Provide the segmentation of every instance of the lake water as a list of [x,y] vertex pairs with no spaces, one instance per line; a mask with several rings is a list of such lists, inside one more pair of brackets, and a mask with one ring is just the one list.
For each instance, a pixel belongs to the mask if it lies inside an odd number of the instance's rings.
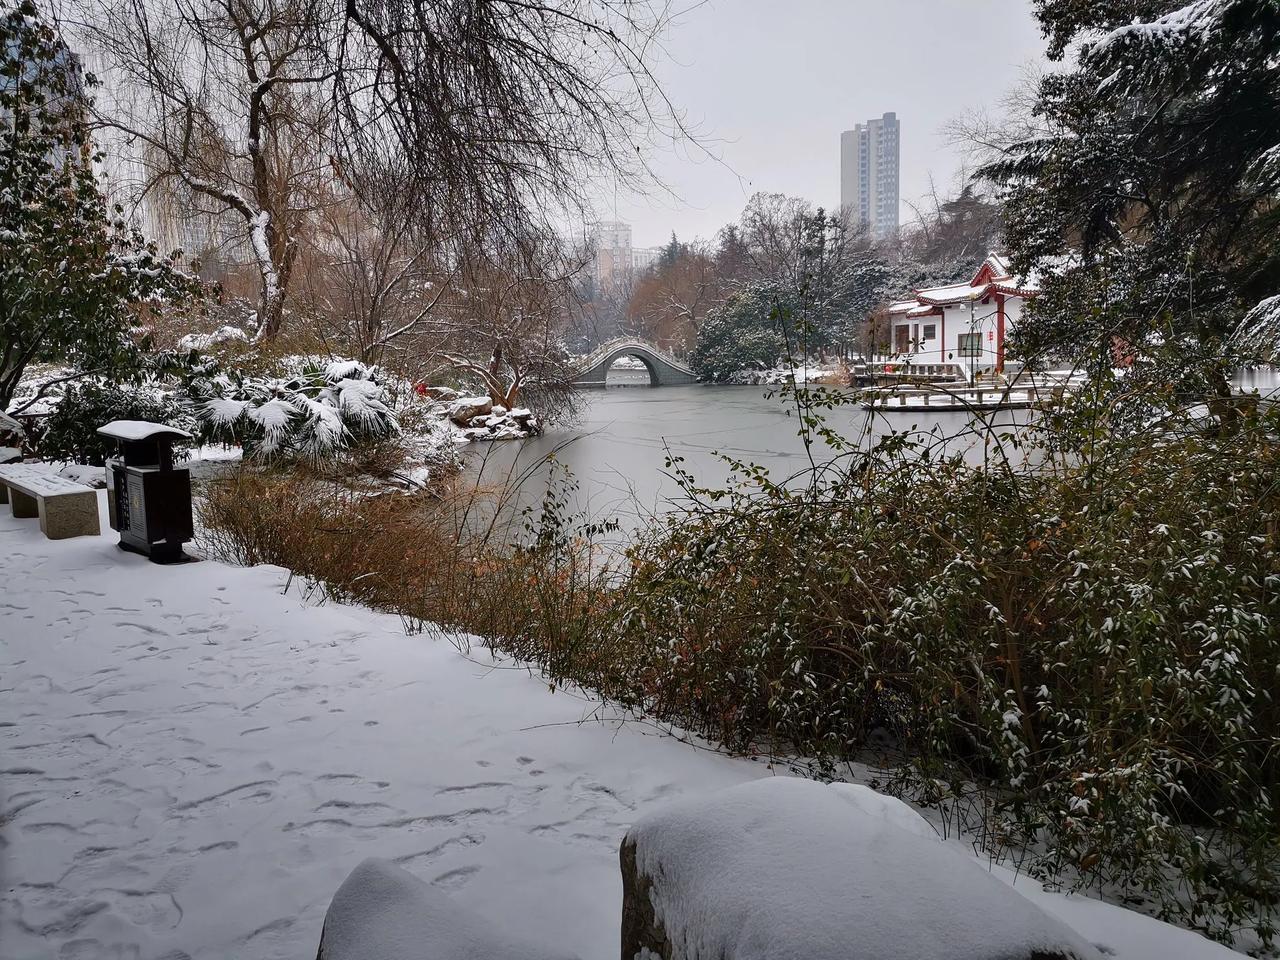
[[[633,527],[647,515],[669,509],[682,492],[665,467],[667,452],[684,459],[684,465],[702,485],[718,486],[731,476],[721,454],[765,466],[775,480],[782,480],[807,468],[811,462],[800,435],[794,400],[763,387],[710,385],[649,388],[644,372],[614,370],[607,389],[583,392],[583,415],[571,426],[553,428],[537,439],[474,445],[467,453],[470,472],[484,482],[495,483],[528,470],[523,502],[539,499],[553,470],[544,463],[551,454],[571,471],[578,484],[571,506],[597,519],[617,519],[626,527]],[[872,414],[853,403],[826,412],[827,422],[849,440],[863,444],[890,431],[935,430],[943,436],[956,435],[949,445],[978,460],[984,455],[984,442],[970,415],[962,412]],[[1002,411],[986,415],[998,434],[1007,435],[1028,417],[1027,411]],[[817,440],[812,456],[820,462],[831,458],[832,452]]]
[[[618,519],[626,530],[636,527],[648,516],[671,509],[682,491],[665,466],[667,452],[684,459],[683,465],[702,486],[721,486],[732,474],[722,455],[762,465],[779,481],[805,470],[811,462],[799,433],[795,405],[775,389],[747,386],[701,385],[650,388],[646,371],[615,366],[609,373],[609,388],[582,392],[583,415],[570,426],[550,428],[542,438],[474,445],[467,450],[468,470],[483,482],[497,484],[509,477],[527,474],[518,501],[521,505],[538,503],[554,470],[545,463],[550,455],[570,470],[578,485],[570,497],[570,507],[597,520]],[[965,411],[909,412],[870,412],[852,403],[826,412],[827,423],[847,439],[863,446],[890,432],[916,431],[920,439],[947,438],[944,447],[975,462],[993,454],[993,437],[1010,438],[1032,415],[1026,411],[1001,411],[983,414],[981,421]],[[1280,389],[1280,375],[1274,367],[1243,371],[1236,381],[1240,389],[1275,395]],[[832,453],[818,440],[811,454],[818,463],[831,458]],[[1012,451],[1010,457],[1021,462],[1020,453]]]

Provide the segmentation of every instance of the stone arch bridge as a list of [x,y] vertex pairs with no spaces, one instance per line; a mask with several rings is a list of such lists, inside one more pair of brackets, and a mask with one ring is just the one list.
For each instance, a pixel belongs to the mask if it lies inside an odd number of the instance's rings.
[[651,386],[685,385],[697,382],[697,378],[693,371],[670,354],[645,341],[631,338],[611,340],[579,360],[577,367],[579,372],[573,383],[580,387],[605,387],[608,370],[615,361],[625,356],[639,359],[648,371]]

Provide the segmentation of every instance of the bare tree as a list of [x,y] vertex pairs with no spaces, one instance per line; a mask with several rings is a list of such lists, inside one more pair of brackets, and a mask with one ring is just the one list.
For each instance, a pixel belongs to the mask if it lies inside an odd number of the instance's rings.
[[404,159],[411,188],[430,222],[473,225],[484,232],[508,231],[511,238],[521,237],[532,216],[546,226],[538,211],[584,207],[597,174],[637,183],[647,178],[643,149],[654,135],[686,136],[684,123],[655,81],[649,65],[671,16],[668,0],[383,0],[374,5],[345,0],[335,90],[342,155],[355,167],[379,164],[389,155]]
[[260,337],[273,338],[282,325],[286,297],[310,213],[323,201],[334,173],[323,145],[332,127],[332,106],[323,89],[333,78],[322,21],[325,0],[175,0],[162,6],[145,0],[100,0],[82,25],[80,36],[106,68],[115,96],[98,99],[97,124],[115,129],[137,147],[145,174],[141,193],[163,198],[162,205],[178,214],[213,214],[240,238],[261,278],[258,317]]
[[1043,64],[1033,62],[1022,66],[1019,82],[1002,96],[994,112],[984,107],[970,109],[945,124],[942,131],[949,143],[959,149],[970,167],[978,168],[1006,156],[1013,145],[1047,137],[1056,132],[1052,124],[1035,109],[1035,93],[1046,73]]
[[673,262],[656,266],[639,279],[633,288],[628,308],[628,317],[636,332],[661,345],[678,351],[692,346],[707,312],[725,298],[726,288],[718,273],[715,257],[704,246],[695,244],[680,250]]
[[801,267],[806,239],[806,224],[814,213],[812,205],[806,200],[777,193],[757,193],[751,198],[743,212],[737,231],[744,243],[744,250],[754,276],[758,278],[782,278],[797,279]]
[[535,406],[544,417],[553,417],[572,408],[572,382],[575,372],[563,339],[573,298],[573,280],[583,264],[567,257],[552,235],[530,236],[489,249],[472,251],[461,261],[451,298],[435,314],[431,331],[419,342],[432,343],[432,356],[454,371],[463,371],[482,384],[494,404],[510,408],[520,404]]
[[119,96],[99,104],[98,119],[142,147],[146,194],[167,191],[171,208],[211,213],[234,225],[261,277],[259,337],[273,338],[282,326],[293,273],[320,208],[345,191],[374,211],[384,211],[393,195],[436,260],[458,257],[462,245],[482,246],[501,233],[517,239],[584,205],[598,174],[638,183],[645,178],[644,147],[658,134],[685,136],[683,123],[653,80],[648,63],[671,15],[664,0],[386,0],[167,0],[86,0],[78,37],[102,62]]
[[406,199],[389,202],[378,215],[351,197],[325,207],[315,229],[315,268],[304,263],[300,293],[305,296],[326,336],[332,335],[348,352],[371,364],[394,358],[396,367],[407,370],[405,358],[421,351],[421,337],[436,329],[436,314],[448,301],[457,267],[439,257],[439,251],[420,237]]

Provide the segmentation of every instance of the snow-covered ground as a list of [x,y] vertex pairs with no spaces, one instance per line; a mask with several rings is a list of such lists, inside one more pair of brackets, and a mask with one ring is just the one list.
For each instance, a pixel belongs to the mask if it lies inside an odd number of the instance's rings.
[[[348,872],[368,855],[388,858],[471,907],[591,959],[617,956],[621,902],[617,846],[634,818],[666,801],[770,774],[765,764],[732,759],[640,726],[600,721],[600,705],[559,692],[516,664],[495,663],[481,650],[466,657],[446,642],[404,634],[398,619],[359,608],[309,605],[279,567],[234,568],[209,561],[163,568],[116,549],[103,504],[103,537],[52,542],[42,539],[35,521],[0,515],[0,956],[6,960],[115,958],[308,958],[314,955],[327,902]],[[1196,936],[1099,902],[1044,893],[1021,880],[1016,887],[1121,960],[1206,960],[1237,956]]]

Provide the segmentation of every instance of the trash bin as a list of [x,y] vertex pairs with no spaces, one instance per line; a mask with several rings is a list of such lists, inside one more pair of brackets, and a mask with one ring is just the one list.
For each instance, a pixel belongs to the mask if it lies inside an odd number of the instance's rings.
[[122,456],[106,461],[106,479],[110,524],[120,535],[120,547],[149,557],[155,563],[173,563],[192,559],[182,552],[182,545],[193,537],[193,517],[189,470],[173,468],[173,441],[193,439],[188,432],[165,425],[143,421],[120,420],[101,426],[97,432],[120,442]]

